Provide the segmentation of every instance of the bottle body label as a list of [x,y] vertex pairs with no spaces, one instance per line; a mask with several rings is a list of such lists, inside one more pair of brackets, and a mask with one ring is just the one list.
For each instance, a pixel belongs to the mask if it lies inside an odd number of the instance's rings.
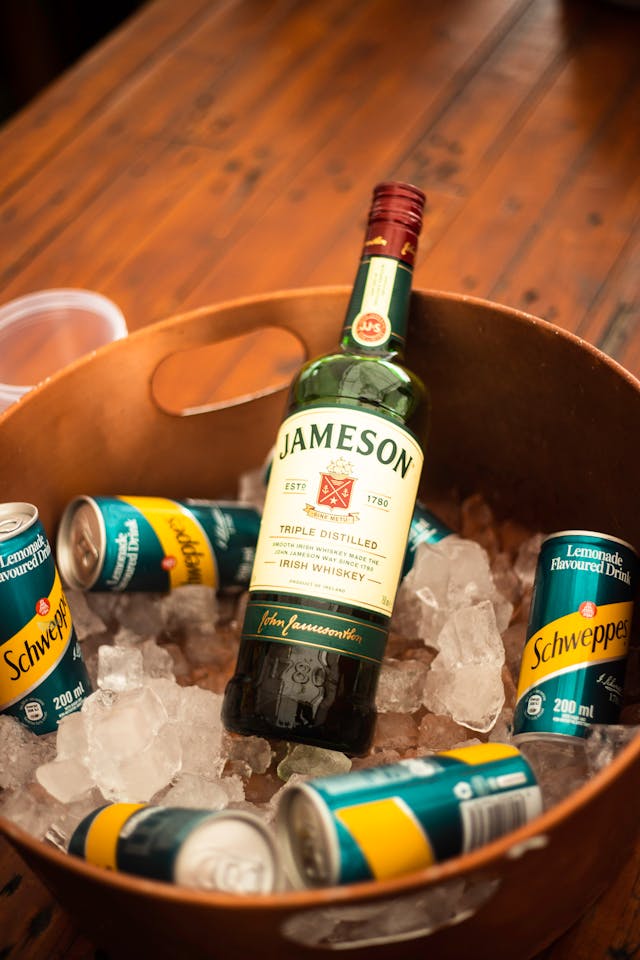
[[[400,576],[423,460],[422,448],[410,432],[382,417],[361,410],[335,406],[319,406],[297,411],[282,423],[276,444],[250,588],[251,592],[264,592],[316,598],[390,617]],[[337,614],[317,614],[323,624],[301,626],[294,616],[295,634],[288,615],[261,604],[254,608],[250,633],[261,638],[286,641],[305,635],[315,645],[352,649],[354,655],[370,655],[378,645],[374,638]]]

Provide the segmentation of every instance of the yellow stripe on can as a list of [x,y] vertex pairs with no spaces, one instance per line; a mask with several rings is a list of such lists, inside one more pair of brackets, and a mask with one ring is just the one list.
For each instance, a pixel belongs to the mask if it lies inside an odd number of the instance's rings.
[[136,811],[147,805],[143,803],[117,803],[98,811],[88,830],[85,842],[85,857],[92,864],[109,869],[117,870],[117,847],[120,834],[124,825]]
[[428,839],[414,814],[401,798],[393,797],[342,808],[336,812],[336,817],[350,833],[365,857],[375,879],[387,879],[429,866],[435,862],[433,851]]
[[[188,562],[193,553],[186,554],[179,538],[184,534],[197,548],[199,576],[199,583],[216,588],[218,584],[217,566],[209,540],[198,520],[180,504],[173,500],[155,497],[122,496],[118,498],[132,506],[142,514],[154,531],[162,547],[167,564],[165,568],[169,574],[171,590],[193,582]],[[176,517],[179,517],[181,530],[176,530]]]
[[454,758],[469,765],[477,765],[491,762],[520,754],[516,747],[505,744],[487,742],[441,752],[440,755]]
[[517,694],[519,700],[526,691],[539,684],[545,679],[568,669],[590,664],[625,658],[629,642],[629,626],[633,610],[633,603],[625,601],[598,606],[596,615],[586,619],[580,611],[570,613],[546,624],[530,636],[523,652]]
[[37,688],[44,679],[51,674],[66,652],[72,637],[72,623],[68,605],[57,570],[49,596],[43,599],[47,601],[47,613],[36,613],[3,647],[3,656],[0,660],[0,709],[4,709]]

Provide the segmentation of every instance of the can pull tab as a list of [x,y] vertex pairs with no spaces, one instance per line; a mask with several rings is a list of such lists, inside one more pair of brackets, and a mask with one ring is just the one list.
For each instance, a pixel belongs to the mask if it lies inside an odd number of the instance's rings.
[[23,518],[17,516],[15,517],[10,517],[0,520],[0,534],[7,534],[12,535],[18,532],[24,524]]
[[73,554],[76,561],[79,566],[88,572],[92,571],[98,564],[100,557],[96,544],[94,542],[92,532],[86,523],[76,529],[73,544]]

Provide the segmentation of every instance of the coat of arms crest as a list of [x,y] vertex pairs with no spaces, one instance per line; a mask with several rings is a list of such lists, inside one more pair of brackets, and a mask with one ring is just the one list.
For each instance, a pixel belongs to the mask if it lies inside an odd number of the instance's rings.
[[355,478],[349,475],[353,471],[353,466],[341,457],[329,463],[326,472],[321,472],[317,501],[318,506],[328,507],[332,510],[337,509],[347,510],[350,504]]

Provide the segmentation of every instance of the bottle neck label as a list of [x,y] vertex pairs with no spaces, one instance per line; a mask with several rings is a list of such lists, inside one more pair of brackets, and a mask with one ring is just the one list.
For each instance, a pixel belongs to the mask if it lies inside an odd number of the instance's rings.
[[[277,439],[254,565],[250,590],[299,597],[302,612],[305,597],[313,597],[390,617],[400,577],[423,459],[422,449],[411,433],[381,416],[356,409],[328,405],[296,411],[282,423]],[[345,653],[378,660],[380,652],[367,649],[368,644],[346,630],[343,635],[335,624],[326,630],[308,628],[304,636],[311,645],[333,647],[337,641]],[[286,628],[289,618],[268,616],[256,628],[256,635],[266,639],[278,639],[273,630]]]
[[398,260],[385,256],[363,257],[356,278],[343,329],[343,346],[360,351],[373,350],[378,351],[390,345],[391,341],[396,349],[403,349],[412,279],[412,270],[410,266]]

